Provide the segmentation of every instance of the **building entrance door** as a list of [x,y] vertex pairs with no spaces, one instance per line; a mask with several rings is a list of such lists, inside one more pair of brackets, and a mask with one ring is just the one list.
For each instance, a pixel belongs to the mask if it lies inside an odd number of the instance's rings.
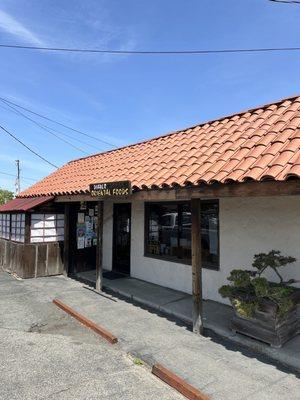
[[114,204],[113,217],[113,270],[116,272],[122,273],[130,275],[130,265],[131,223],[131,203],[121,203],[119,204]]
[[[78,203],[71,204],[70,213],[70,226],[69,230],[70,240],[70,256],[69,254],[70,261],[69,274],[73,276],[81,277],[81,275],[85,277],[87,276],[94,277],[96,268],[97,238],[97,231],[98,211],[96,207],[96,202],[89,202],[81,205]],[[90,271],[90,275],[86,273]]]

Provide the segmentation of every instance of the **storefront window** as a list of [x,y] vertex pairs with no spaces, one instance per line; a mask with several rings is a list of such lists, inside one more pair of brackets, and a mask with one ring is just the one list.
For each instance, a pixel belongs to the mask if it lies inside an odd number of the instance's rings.
[[31,243],[45,242],[64,241],[64,214],[32,214],[31,217],[31,240],[30,238]]
[[201,230],[202,252],[202,258],[203,266],[214,269],[218,269],[219,265],[219,206],[218,201],[203,201],[201,204]]
[[[191,210],[190,203],[146,203],[146,213],[145,217],[146,229],[145,255],[166,259],[183,263],[191,263]],[[203,201],[201,209],[202,235],[202,258],[203,266],[209,268],[218,269],[219,265],[219,218],[218,201]]]

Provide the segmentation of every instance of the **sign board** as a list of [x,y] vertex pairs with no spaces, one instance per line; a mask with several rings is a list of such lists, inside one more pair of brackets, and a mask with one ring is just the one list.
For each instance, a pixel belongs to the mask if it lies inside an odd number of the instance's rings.
[[125,197],[131,195],[132,191],[131,186],[131,182],[129,181],[120,181],[118,182],[111,182],[101,183],[91,184],[90,187],[91,196],[99,198]]

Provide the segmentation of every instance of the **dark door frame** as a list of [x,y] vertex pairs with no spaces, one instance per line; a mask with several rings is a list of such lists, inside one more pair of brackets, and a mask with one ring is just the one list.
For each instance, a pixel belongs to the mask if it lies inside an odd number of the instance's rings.
[[129,226],[129,270],[127,274],[130,275],[131,271],[131,227],[132,207],[131,203],[114,203],[113,206],[113,228],[112,249],[112,270],[116,272],[122,272],[117,269],[116,268],[116,250],[115,246],[116,238],[116,209],[117,207],[128,206],[129,214],[129,221],[130,219]]

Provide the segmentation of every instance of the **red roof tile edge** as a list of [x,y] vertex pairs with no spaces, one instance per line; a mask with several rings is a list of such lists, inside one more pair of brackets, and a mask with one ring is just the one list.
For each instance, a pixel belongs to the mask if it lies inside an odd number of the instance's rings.
[[201,127],[207,124],[211,124],[215,122],[221,121],[225,119],[229,119],[238,116],[264,108],[272,105],[276,105],[281,103],[287,100],[291,101],[295,99],[300,97],[300,93],[289,97],[284,97],[274,102],[268,103],[264,103],[255,107],[247,108],[236,113],[226,114],[215,119],[206,120],[203,122],[190,126],[185,127],[174,131],[170,131],[153,137],[149,139],[142,140],[134,143],[122,146],[115,149],[108,150],[103,152],[96,153],[68,161],[67,165],[68,164],[79,160],[82,160],[100,155],[109,153],[139,145],[143,144],[173,135],[198,127]]
[[190,186],[197,186],[202,183],[206,184],[272,180],[283,181],[293,178],[300,178],[300,96],[295,96],[220,118],[133,144],[71,161],[28,189],[21,193],[19,197],[32,197],[44,195],[63,195],[89,193],[89,183],[131,180],[134,190],[143,190]]

